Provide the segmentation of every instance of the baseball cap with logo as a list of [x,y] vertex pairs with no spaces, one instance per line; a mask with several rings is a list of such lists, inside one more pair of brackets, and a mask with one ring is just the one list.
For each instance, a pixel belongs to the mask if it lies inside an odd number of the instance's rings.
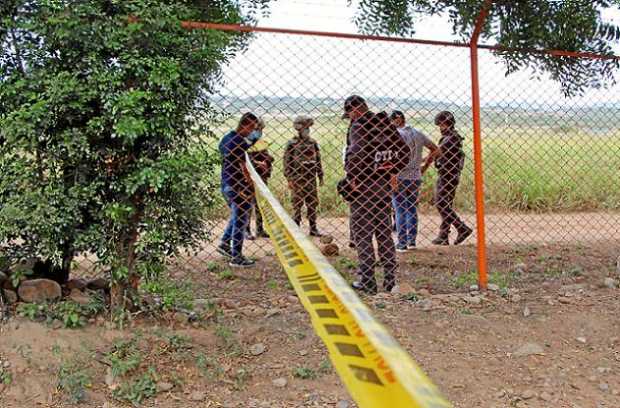
[[354,108],[362,106],[367,106],[366,102],[364,98],[358,95],[352,95],[347,98],[346,99],[344,103],[344,114],[342,115],[342,119],[349,118],[349,114]]

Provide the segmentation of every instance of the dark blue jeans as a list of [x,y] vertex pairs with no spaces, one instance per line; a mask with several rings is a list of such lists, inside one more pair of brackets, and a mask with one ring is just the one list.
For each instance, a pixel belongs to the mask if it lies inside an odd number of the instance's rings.
[[242,198],[229,187],[223,187],[222,192],[231,211],[231,215],[222,237],[221,245],[225,247],[230,246],[233,258],[240,257],[242,253],[244,234],[248,224],[251,210],[253,206],[251,201]]
[[402,180],[398,179],[398,190],[392,194],[392,204],[395,212],[396,224],[396,229],[398,237],[397,246],[415,245],[417,236],[418,225],[417,208],[417,203],[419,191],[421,184],[421,180]]

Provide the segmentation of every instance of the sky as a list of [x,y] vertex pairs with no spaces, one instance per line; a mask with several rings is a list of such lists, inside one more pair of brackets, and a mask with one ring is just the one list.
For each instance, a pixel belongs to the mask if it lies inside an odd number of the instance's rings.
[[[258,33],[244,53],[238,55],[224,70],[225,85],[221,94],[323,97],[344,97],[353,92],[369,97],[374,96],[423,99],[468,104],[471,99],[471,79],[468,48],[440,47],[398,43]],[[529,71],[522,71],[506,77],[504,63],[489,52],[480,50],[481,97],[483,104],[521,104],[538,105],[561,104],[579,106],[607,102],[620,103],[620,85],[609,89],[591,90],[585,96],[568,100],[562,95],[559,84],[549,79],[533,80]],[[347,6],[347,0],[279,0],[272,3],[270,15],[259,20],[258,26],[349,33],[357,33],[352,19],[356,8]],[[459,40],[451,32],[451,25],[444,17],[424,17],[417,22],[415,38],[449,41]],[[620,22],[620,11],[604,14],[606,19]]]

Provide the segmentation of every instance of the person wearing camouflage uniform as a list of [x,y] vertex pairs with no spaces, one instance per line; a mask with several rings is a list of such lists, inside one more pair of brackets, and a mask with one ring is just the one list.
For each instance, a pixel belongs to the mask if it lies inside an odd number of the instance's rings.
[[302,208],[305,203],[307,211],[307,216],[310,228],[310,236],[322,236],[317,227],[317,216],[318,198],[317,177],[320,186],[322,186],[324,177],[319,146],[317,142],[310,137],[310,128],[314,122],[312,118],[305,116],[297,116],[294,121],[294,127],[298,135],[287,143],[284,155],[284,174],[291,190],[294,213],[293,219],[299,225],[301,224]]
[[[248,151],[248,155],[252,164],[262,180],[266,185],[272,173],[272,166],[274,159],[270,154],[268,150],[268,143],[263,140],[258,140]],[[258,207],[254,204],[254,211],[256,216],[255,220],[256,224],[256,237],[261,238],[268,238],[268,236],[264,229],[261,212]],[[250,223],[248,222],[247,229],[247,233],[251,236]]]

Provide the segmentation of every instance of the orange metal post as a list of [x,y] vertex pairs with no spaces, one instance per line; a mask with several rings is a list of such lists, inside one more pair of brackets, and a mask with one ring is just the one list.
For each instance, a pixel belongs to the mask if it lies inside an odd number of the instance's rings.
[[480,100],[479,83],[478,60],[478,40],[492,2],[491,0],[487,0],[484,5],[478,18],[476,24],[470,43],[471,65],[472,95],[472,106],[474,138],[473,142],[474,152],[474,171],[477,231],[478,273],[478,280],[480,289],[487,289],[488,280],[486,250],[485,223],[483,170],[480,113]]

